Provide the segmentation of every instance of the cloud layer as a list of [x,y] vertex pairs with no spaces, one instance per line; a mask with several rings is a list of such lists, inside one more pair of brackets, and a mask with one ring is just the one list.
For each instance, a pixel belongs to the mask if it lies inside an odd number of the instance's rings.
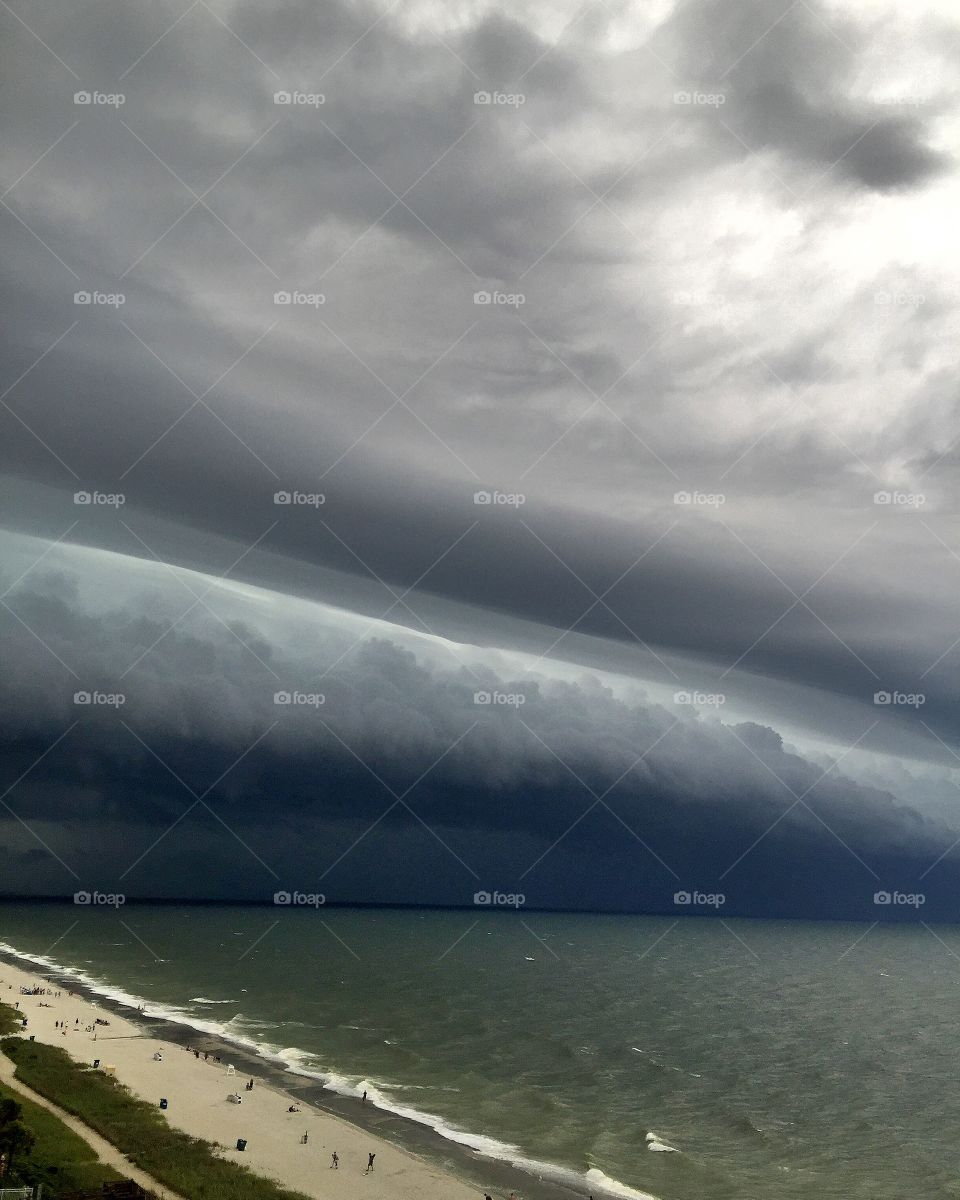
[[[62,890],[72,879],[53,855],[38,865],[36,833],[66,862],[75,844],[106,881],[130,869],[130,892],[174,894],[201,880],[218,894],[260,895],[278,875],[329,871],[344,898],[458,901],[485,872],[539,881],[543,904],[669,909],[678,881],[726,888],[746,912],[855,912],[880,879],[906,887],[952,845],[955,817],[955,461],[957,38],[947,10],[762,2],[451,8],[219,2],[137,7],[101,0],[81,12],[43,1],[6,16],[8,125],[1,218],[5,310],[0,450],[6,583],[0,618],[11,890]],[[36,764],[76,716],[73,691],[124,692],[125,706],[92,711]],[[328,677],[328,703],[276,712],[272,694]],[[730,698],[713,719],[694,719],[669,698],[687,688]],[[523,708],[474,705],[475,691],[525,694]],[[244,758],[170,834],[163,833],[239,754]],[[371,822],[428,767],[424,781],[356,845]],[[202,817],[206,833],[176,849],[178,832]]]

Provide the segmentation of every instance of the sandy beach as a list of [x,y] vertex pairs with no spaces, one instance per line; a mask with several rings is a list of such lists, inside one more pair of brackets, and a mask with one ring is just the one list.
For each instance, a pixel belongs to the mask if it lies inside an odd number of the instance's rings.
[[[319,1111],[295,1096],[256,1078],[252,1091],[245,1090],[249,1077],[231,1069],[229,1055],[221,1053],[222,1062],[151,1036],[137,1025],[56,983],[4,962],[0,964],[0,1002],[18,1006],[29,1022],[23,1035],[65,1049],[76,1061],[91,1064],[96,1058],[139,1098],[159,1106],[161,1098],[168,1100],[164,1115],[174,1127],[218,1145],[222,1155],[318,1200],[355,1200],[356,1196],[386,1200],[477,1200],[478,1190],[413,1154],[327,1113]],[[20,987],[47,987],[47,995],[20,995]],[[375,1153],[374,1171],[365,1174],[369,1153]],[[330,1167],[333,1152],[339,1156],[339,1169]],[[237,1139],[246,1139],[245,1151],[236,1150]],[[232,1103],[228,1097],[240,1094],[241,1104]],[[110,1024],[95,1025],[97,1018]],[[66,1022],[65,1032],[56,1022]],[[287,1111],[295,1104],[300,1112]]]

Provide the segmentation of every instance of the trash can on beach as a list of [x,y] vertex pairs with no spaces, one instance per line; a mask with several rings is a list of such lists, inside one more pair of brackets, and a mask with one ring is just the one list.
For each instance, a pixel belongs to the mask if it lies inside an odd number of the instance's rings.
[[244,1151],[247,1144],[247,1140],[242,1138],[238,1138],[236,1144],[236,1149],[239,1151]]

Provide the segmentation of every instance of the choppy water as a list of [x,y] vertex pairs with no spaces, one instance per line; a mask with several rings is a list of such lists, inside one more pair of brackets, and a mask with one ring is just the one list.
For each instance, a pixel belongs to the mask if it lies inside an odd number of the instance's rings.
[[538,1172],[585,1179],[595,1193],[628,1188],[668,1200],[781,1200],[797,1197],[897,1200],[960,1195],[960,929],[791,923],[518,913],[139,906],[116,911],[55,905],[0,907],[0,940],[10,948],[80,970],[110,995],[146,999],[148,1008],[261,1047],[299,1071],[314,1072],[347,1094],[366,1088],[375,1103],[406,1113],[494,1156],[536,1162]]

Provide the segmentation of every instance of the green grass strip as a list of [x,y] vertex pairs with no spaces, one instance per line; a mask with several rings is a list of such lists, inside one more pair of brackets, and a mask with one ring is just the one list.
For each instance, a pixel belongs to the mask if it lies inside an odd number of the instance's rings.
[[170,1127],[158,1108],[138,1099],[111,1076],[74,1062],[61,1048],[8,1036],[0,1042],[0,1048],[15,1063],[17,1079],[79,1118],[121,1150],[134,1164],[189,1200],[307,1200],[301,1193],[290,1191],[236,1163],[217,1157],[211,1144]]
[[0,1083],[0,1099],[7,1098],[14,1100],[21,1108],[20,1122],[33,1134],[36,1140],[30,1152],[14,1161],[12,1177],[4,1180],[6,1186],[44,1184],[44,1195],[54,1197],[66,1192],[98,1189],[102,1183],[119,1180],[124,1177],[112,1168],[99,1162],[94,1151],[85,1140],[68,1128],[60,1119],[5,1083]]

